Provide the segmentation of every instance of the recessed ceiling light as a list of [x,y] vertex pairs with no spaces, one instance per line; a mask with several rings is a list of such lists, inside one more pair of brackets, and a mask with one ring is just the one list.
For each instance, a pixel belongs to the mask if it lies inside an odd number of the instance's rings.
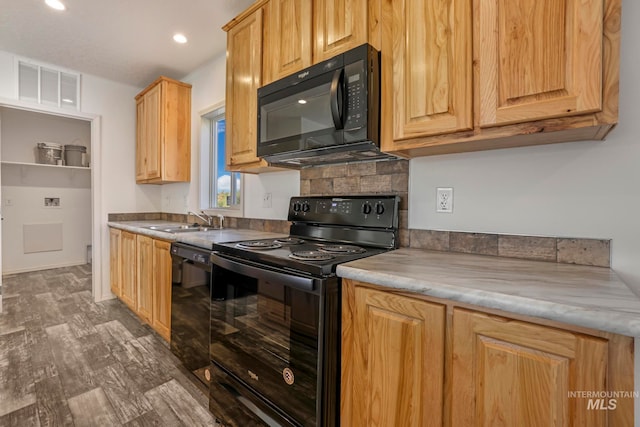
[[300,104],[306,104],[307,102],[307,101],[303,99],[299,99],[298,102]]
[[187,41],[187,40],[186,36],[180,33],[176,33],[175,35],[174,33],[173,40],[176,42],[181,44],[185,44]]
[[65,10],[66,8],[64,4],[59,0],[45,0],[45,3],[50,7],[57,10]]

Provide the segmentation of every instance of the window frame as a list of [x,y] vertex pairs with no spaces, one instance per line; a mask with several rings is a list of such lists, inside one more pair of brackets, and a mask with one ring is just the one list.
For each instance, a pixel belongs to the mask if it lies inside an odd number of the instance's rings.
[[[225,109],[225,102],[220,102],[200,112],[201,125],[200,158],[201,173],[200,174],[200,208],[208,213],[239,217],[243,216],[244,208],[244,179],[243,174],[236,172],[230,172],[232,184],[231,189],[232,199],[235,191],[240,191],[239,204],[233,204],[228,207],[221,207],[215,206],[215,199],[214,195],[217,195],[217,150],[215,149],[217,145],[216,132],[215,126],[217,119],[224,115]],[[239,177],[240,184],[236,189],[233,183],[235,177]]]
[[[81,96],[82,74],[76,71],[23,57],[14,56],[15,80],[15,98],[22,102],[35,103],[35,104],[67,110],[81,111]],[[21,98],[20,84],[21,82],[21,73],[20,71],[21,65],[35,69],[37,73],[37,94],[36,98],[25,97]],[[42,79],[43,71],[57,74],[57,102],[54,103],[49,101],[43,100],[42,93]],[[63,102],[62,93],[62,80],[63,74],[75,78],[75,104],[68,105]]]

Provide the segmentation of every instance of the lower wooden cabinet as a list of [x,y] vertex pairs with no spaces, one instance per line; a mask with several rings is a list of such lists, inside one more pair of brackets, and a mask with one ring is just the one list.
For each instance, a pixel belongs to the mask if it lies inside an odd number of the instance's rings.
[[119,262],[120,264],[119,269],[121,273],[121,279],[122,285],[120,299],[133,311],[137,311],[137,295],[136,282],[137,268],[136,245],[136,234],[124,231],[121,231],[121,256]]
[[170,243],[162,240],[157,240],[146,236],[110,228],[110,280],[112,292],[145,322],[152,326],[165,340],[170,341],[172,266],[170,251]]
[[153,266],[154,278],[152,310],[152,321],[151,325],[165,340],[170,341],[171,321],[171,302],[172,270],[172,261],[170,251],[170,243],[159,240],[153,240]]
[[153,239],[149,237],[141,235],[137,235],[136,239],[137,247],[136,255],[137,263],[136,279],[137,289],[137,297],[136,314],[147,323],[152,323],[152,308],[154,288],[154,266]]
[[110,254],[110,286],[111,292],[119,298],[121,297],[122,289],[122,281],[120,257],[121,257],[121,230],[113,228],[109,228]]
[[343,339],[343,391],[341,407],[341,424],[351,426],[442,426],[443,411],[445,306],[357,286],[348,288],[349,298],[344,298]]
[[455,308],[453,320],[452,419],[452,426],[493,426],[497,425],[514,426],[605,426],[607,414],[605,410],[587,410],[587,401],[583,399],[572,399],[568,397],[571,391],[597,391],[606,390],[607,368],[607,340],[566,331]]
[[444,426],[467,427],[520,426],[633,426],[634,379],[633,338],[534,318],[495,312],[451,301],[434,299],[420,295],[401,294],[390,289],[343,279],[343,310],[341,420],[344,426]]

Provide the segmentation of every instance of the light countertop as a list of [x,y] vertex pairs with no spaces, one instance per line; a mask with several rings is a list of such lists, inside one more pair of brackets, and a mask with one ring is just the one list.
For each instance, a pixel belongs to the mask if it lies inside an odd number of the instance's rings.
[[609,268],[594,267],[526,260],[413,249],[399,249],[390,252],[339,265],[336,273],[342,277],[387,287],[504,311],[541,318],[640,338],[640,298]]
[[188,244],[206,249],[211,249],[214,243],[229,242],[247,240],[286,237],[286,235],[282,234],[246,229],[234,229],[230,228],[216,229],[205,231],[195,231],[175,233],[171,233],[145,228],[149,226],[172,226],[181,225],[182,223],[171,222],[158,220],[147,220],[145,221],[118,221],[108,222],[108,226],[160,239]]

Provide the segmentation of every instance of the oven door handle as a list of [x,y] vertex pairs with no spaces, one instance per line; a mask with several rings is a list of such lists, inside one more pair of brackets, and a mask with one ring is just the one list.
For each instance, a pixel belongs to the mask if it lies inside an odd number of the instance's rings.
[[285,286],[302,290],[313,291],[317,288],[316,284],[320,279],[299,276],[271,270],[265,267],[259,267],[247,264],[223,257],[215,252],[211,254],[211,260],[214,265],[239,274],[279,284]]

